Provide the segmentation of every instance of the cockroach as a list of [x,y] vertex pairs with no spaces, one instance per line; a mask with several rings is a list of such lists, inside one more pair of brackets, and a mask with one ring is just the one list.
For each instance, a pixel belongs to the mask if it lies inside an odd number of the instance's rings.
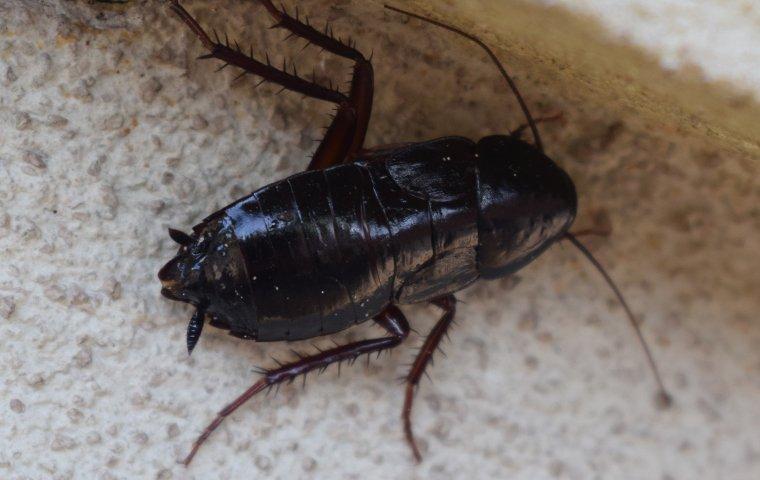
[[[670,400],[648,347],[630,309],[615,283],[576,235],[569,232],[577,211],[577,191],[569,175],[545,154],[537,126],[512,79],[491,49],[476,37],[446,24],[386,5],[391,10],[441,27],[475,42],[489,55],[518,101],[527,123],[509,134],[488,136],[476,142],[458,135],[388,147],[367,148],[363,145],[373,102],[373,66],[353,43],[334,38],[330,29],[320,31],[265,0],[261,1],[275,25],[330,53],[353,60],[353,76],[348,92],[329,88],[255,58],[227,40],[212,39],[178,0],[171,0],[170,7],[209,50],[201,59],[216,59],[286,89],[337,105],[336,113],[306,170],[261,188],[205,218],[190,235],[170,228],[169,236],[180,245],[178,254],[159,271],[163,296],[196,307],[187,329],[187,350],[192,353],[206,321],[234,336],[259,342],[290,341],[332,334],[371,319],[387,331],[387,336],[344,344],[259,372],[264,376],[218,413],[195,442],[184,462],[187,466],[200,447],[223,420],[254,395],[312,371],[397,347],[407,338],[411,327],[398,305],[429,302],[444,312],[428,335],[405,380],[406,386],[402,417],[406,439],[417,462],[422,458],[412,433],[411,414],[415,390],[433,354],[455,318],[457,292],[479,279],[497,279],[518,271],[559,240],[567,240],[579,250],[601,274],[619,300],[643,348],[665,404]],[[534,145],[520,139],[526,127],[533,133]]]

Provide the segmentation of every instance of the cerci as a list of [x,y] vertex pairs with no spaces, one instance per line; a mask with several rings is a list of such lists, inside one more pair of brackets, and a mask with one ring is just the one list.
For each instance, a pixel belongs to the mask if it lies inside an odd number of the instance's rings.
[[[261,372],[264,376],[224,409],[200,435],[184,462],[189,463],[202,443],[225,418],[255,394],[280,383],[339,362],[397,347],[408,335],[411,327],[397,305],[430,301],[444,312],[426,339],[407,376],[403,416],[405,436],[417,461],[421,456],[413,437],[410,419],[414,391],[434,351],[454,319],[456,308],[454,293],[479,279],[499,278],[519,270],[560,239],[568,239],[601,271],[624,307],[646,351],[664,398],[668,398],[642,336],[620,292],[588,250],[568,231],[576,216],[577,196],[571,177],[544,153],[537,127],[511,79],[490,49],[478,39],[451,26],[391,7],[386,7],[434,24],[476,41],[488,53],[516,95],[528,123],[507,135],[488,136],[477,141],[455,136],[391,147],[368,148],[363,145],[374,96],[372,63],[348,41],[335,39],[329,26],[321,31],[277,8],[268,0],[260,1],[279,27],[326,51],[353,60],[353,79],[347,93],[298,76],[296,69],[277,68],[246,53],[237,43],[211,38],[194,18],[175,0],[169,6],[198,37],[209,53],[201,58],[215,58],[233,66],[289,90],[336,104],[336,114],[306,171],[261,188],[204,219],[190,235],[171,229],[170,236],[181,245],[176,256],[159,271],[163,296],[196,306],[187,331],[187,349],[192,352],[205,321],[238,337],[259,342],[295,340],[327,335],[372,319],[388,332],[385,337],[363,340],[321,351]],[[525,143],[519,134],[529,126],[536,144]]]

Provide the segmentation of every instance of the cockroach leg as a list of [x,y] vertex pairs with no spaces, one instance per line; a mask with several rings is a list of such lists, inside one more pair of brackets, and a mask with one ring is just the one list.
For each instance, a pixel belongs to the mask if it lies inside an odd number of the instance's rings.
[[242,69],[246,73],[255,74],[284,88],[311,97],[335,103],[338,107],[332,122],[308,166],[308,170],[321,169],[349,161],[356,157],[363,145],[371,113],[373,94],[373,69],[371,63],[356,49],[290,16],[285,12],[276,8],[271,1],[265,0],[261,2],[276,22],[275,27],[282,28],[334,54],[350,59],[355,61],[350,91],[347,95],[336,89],[326,87],[299,77],[294,68],[292,73],[287,72],[284,64],[282,70],[271,66],[268,60],[264,63],[253,58],[252,54],[243,53],[235,42],[212,40],[195,18],[184,9],[177,0],[171,0],[170,8],[186,23],[210,53],[199,58],[216,58],[226,63],[222,66],[233,65]]
[[260,76],[265,80],[278,84],[287,89],[311,97],[335,103],[339,105],[348,102],[348,97],[338,91],[317,84],[299,77],[296,73],[291,74],[283,69],[278,69],[267,62],[263,63],[253,58],[251,54],[244,53],[234,41],[232,46],[227,39],[223,42],[216,38],[212,40],[193,16],[179,4],[178,0],[171,0],[170,7],[180,18],[196,35],[204,46],[210,53],[201,57],[202,59],[215,58],[225,62],[224,66],[231,65],[238,67],[248,73]]
[[326,33],[321,32],[297,19],[292,17],[283,9],[279,9],[269,0],[260,0],[260,1],[275,21],[273,28],[283,28],[323,49],[332,53],[358,62],[365,60],[364,56],[352,46],[348,45]]
[[360,151],[363,145],[371,113],[373,97],[373,69],[370,61],[360,52],[350,44],[346,44],[290,16],[286,12],[275,7],[270,0],[260,0],[276,22],[274,27],[283,28],[317,46],[329,52],[354,61],[353,75],[347,102],[341,103],[325,136],[310,162],[308,169],[320,169],[353,160]]
[[255,383],[241,395],[219,412],[214,420],[208,425],[195,442],[190,452],[183,462],[186,466],[190,463],[200,447],[216,428],[221,424],[223,420],[252,397],[264,390],[284,382],[290,382],[300,375],[305,375],[314,370],[323,370],[332,364],[344,361],[352,361],[361,355],[379,352],[396,347],[407,337],[410,330],[408,323],[402,312],[395,305],[389,305],[373,320],[388,332],[390,336],[374,339],[369,339],[356,342],[322,351],[317,354],[300,358],[296,361],[282,365],[277,368],[263,371],[264,377]]
[[448,329],[453,322],[456,310],[456,298],[451,294],[432,301],[433,304],[443,309],[444,313],[428,335],[406,378],[406,385],[405,400],[402,415],[406,439],[410,446],[416,461],[420,462],[422,458],[414,438],[411,422],[411,414],[415,390],[426,368],[442,339],[446,334]]

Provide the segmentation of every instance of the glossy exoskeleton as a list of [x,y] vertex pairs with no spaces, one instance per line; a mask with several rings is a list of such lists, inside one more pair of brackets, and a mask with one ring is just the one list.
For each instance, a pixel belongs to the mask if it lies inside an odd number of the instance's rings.
[[189,13],[175,0],[170,5],[210,52],[202,58],[215,58],[288,89],[337,104],[339,110],[306,171],[263,187],[207,217],[188,235],[173,229],[170,234],[181,246],[177,255],[158,272],[165,296],[197,307],[187,331],[187,348],[192,352],[205,321],[236,336],[261,342],[305,339],[336,332],[371,319],[387,330],[388,336],[339,346],[263,372],[265,376],[219,413],[195,443],[184,463],[189,463],[199,447],[223,419],[253,395],[276,384],[341,361],[396,347],[407,337],[411,328],[397,305],[430,301],[445,312],[428,336],[408,375],[403,417],[406,437],[417,460],[421,457],[412,434],[410,418],[414,390],[439,343],[454,318],[456,301],[453,293],[480,279],[500,278],[521,269],[559,239],[569,239],[601,270],[601,266],[569,231],[577,211],[576,189],[568,174],[544,154],[536,126],[518,92],[493,53],[477,39],[447,25],[393,9],[452,30],[479,43],[495,61],[520,101],[537,145],[521,140],[519,134],[488,136],[476,142],[455,136],[385,148],[364,148],[363,143],[372,105],[373,73],[371,63],[355,48],[309,26],[263,0],[263,5],[279,26],[327,51],[354,60],[354,77],[347,95],[260,62],[229,43],[211,39]]

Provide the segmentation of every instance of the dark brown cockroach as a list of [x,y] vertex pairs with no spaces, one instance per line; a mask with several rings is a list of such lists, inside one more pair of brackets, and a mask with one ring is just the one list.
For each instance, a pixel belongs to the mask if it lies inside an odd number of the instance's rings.
[[[429,302],[444,310],[407,374],[403,420],[405,436],[417,461],[421,458],[413,436],[410,419],[415,388],[455,316],[456,300],[453,293],[480,279],[495,279],[520,270],[558,240],[567,239],[599,270],[620,301],[643,347],[664,401],[669,398],[648,348],[625,300],[604,269],[569,229],[576,215],[577,199],[574,185],[568,174],[545,155],[536,125],[512,80],[491,50],[477,38],[450,26],[391,7],[386,8],[432,23],[472,40],[486,51],[516,96],[528,123],[510,134],[485,137],[476,142],[462,137],[448,137],[393,147],[365,148],[364,141],[373,100],[373,69],[370,61],[350,43],[344,43],[275,7],[270,0],[260,1],[279,27],[331,53],[354,61],[353,78],[346,94],[259,61],[227,41],[213,40],[177,0],[169,5],[209,52],[200,58],[214,58],[287,89],[337,105],[337,112],[306,171],[259,189],[202,220],[189,235],[173,229],[168,233],[180,246],[178,254],[159,271],[163,296],[197,307],[187,330],[187,351],[193,350],[206,321],[241,338],[262,342],[298,340],[334,333],[371,319],[387,331],[387,337],[362,340],[326,350],[262,372],[263,377],[221,411],[199,437],[183,463],[188,464],[200,446],[226,417],[257,393],[308,372],[399,346],[411,330],[398,304]],[[521,131],[529,127],[535,140],[534,146],[520,139]]]

